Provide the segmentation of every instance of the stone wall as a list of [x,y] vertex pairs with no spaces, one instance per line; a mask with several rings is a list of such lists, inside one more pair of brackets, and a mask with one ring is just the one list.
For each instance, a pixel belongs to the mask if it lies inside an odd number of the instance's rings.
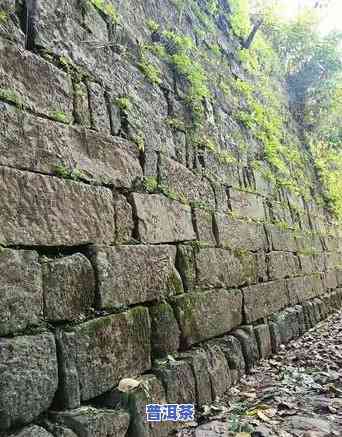
[[[236,160],[222,162],[213,151],[201,149],[183,125],[194,120],[184,98],[189,83],[168,63],[152,57],[162,74],[160,81],[151,81],[141,64],[141,47],[154,39],[146,23],[150,20],[188,35],[209,54],[209,41],[194,31],[203,25],[191,11],[184,12],[186,19],[180,20],[179,11],[170,0],[153,0],[122,2],[38,0],[0,0],[0,275],[0,435],[21,437],[166,436],[172,427],[166,424],[150,426],[143,422],[146,403],[184,403],[209,404],[256,364],[342,306],[342,232],[330,215],[316,201],[314,171],[307,167],[307,178],[312,181],[312,198],[306,199],[272,185],[258,169],[269,164],[261,157],[259,146],[251,138],[246,151],[232,140],[234,131],[248,139],[248,134],[236,121],[229,101],[210,83],[215,99],[205,99],[203,129],[215,138],[221,152],[236,153]],[[239,42],[229,29],[229,5],[223,0],[215,24],[222,55],[231,62],[227,74],[243,75],[242,67],[233,56]],[[122,378],[136,378],[141,384],[127,394],[116,389]],[[198,1],[198,7],[206,17],[205,2]],[[259,160],[260,167],[254,168],[251,161]]]

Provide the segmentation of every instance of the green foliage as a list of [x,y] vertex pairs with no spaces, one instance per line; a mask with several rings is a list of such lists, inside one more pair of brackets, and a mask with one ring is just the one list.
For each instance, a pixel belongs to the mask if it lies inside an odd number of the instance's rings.
[[156,85],[160,85],[162,82],[160,69],[158,68],[151,62],[145,57],[143,57],[139,63],[138,66],[141,72],[144,74],[151,84]]
[[3,10],[0,9],[0,25],[3,24],[5,24],[8,20],[8,15],[7,11]]
[[230,6],[232,10],[232,14],[230,17],[230,24],[235,35],[241,38],[246,38],[249,33],[251,28],[250,17],[249,0],[230,0]]
[[145,148],[145,137],[143,132],[139,130],[132,138],[132,140],[138,147],[139,151],[144,152]]
[[131,111],[132,107],[132,103],[129,97],[127,96],[121,96],[123,97],[116,98],[114,103],[124,112],[128,112]]
[[54,166],[54,173],[55,175],[65,179],[71,179],[77,181],[84,179],[84,176],[81,170],[77,169],[78,168],[71,169],[62,164],[61,164]]
[[119,16],[117,12],[112,3],[108,3],[104,0],[88,0],[90,4],[94,6],[109,18],[113,24],[118,24],[120,20]]
[[70,124],[72,120],[72,119],[71,115],[64,113],[66,112],[60,111],[53,111],[49,114],[51,118],[62,123],[66,124]]
[[144,178],[143,183],[144,189],[150,193],[153,193],[157,191],[158,187],[158,181],[156,177],[150,176]]
[[159,24],[152,19],[148,19],[146,23],[147,28],[152,32],[157,32],[159,30],[160,26]]

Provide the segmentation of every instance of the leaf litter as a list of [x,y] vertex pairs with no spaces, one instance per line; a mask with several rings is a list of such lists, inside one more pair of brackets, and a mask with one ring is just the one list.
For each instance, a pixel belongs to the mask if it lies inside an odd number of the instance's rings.
[[267,360],[262,360],[259,366],[253,369],[251,373],[243,377],[240,384],[228,390],[224,397],[199,412],[196,423],[191,427],[180,430],[175,435],[179,437],[342,437],[342,311],[317,325],[302,337],[281,348],[278,354]]

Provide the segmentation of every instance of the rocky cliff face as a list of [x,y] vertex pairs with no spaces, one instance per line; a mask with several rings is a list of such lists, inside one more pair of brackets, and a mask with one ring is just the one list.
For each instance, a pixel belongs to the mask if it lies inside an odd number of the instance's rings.
[[[220,2],[155,0],[145,1],[59,0],[0,0],[0,273],[0,434],[37,437],[166,436],[172,427],[166,424],[150,426],[143,421],[146,403],[210,403],[261,359],[299,335],[342,305],[341,235],[339,227],[319,202],[319,183],[298,139],[281,78],[273,79],[267,92],[279,99],[286,122],[288,160],[284,159],[283,174],[242,112],[249,105],[246,89],[259,86],[239,57],[240,41],[231,28],[232,10],[226,0]],[[124,396],[116,388],[122,378],[138,378],[140,386]],[[287,173],[289,184],[282,183]]]

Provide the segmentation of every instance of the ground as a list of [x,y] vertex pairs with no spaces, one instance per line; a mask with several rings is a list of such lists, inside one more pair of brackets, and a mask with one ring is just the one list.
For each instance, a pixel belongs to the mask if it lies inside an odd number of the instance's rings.
[[176,437],[319,437],[342,437],[342,311],[308,331],[302,338],[287,344],[278,355],[264,361],[242,380],[239,385],[230,389],[225,398],[208,407],[193,426],[179,431]]

